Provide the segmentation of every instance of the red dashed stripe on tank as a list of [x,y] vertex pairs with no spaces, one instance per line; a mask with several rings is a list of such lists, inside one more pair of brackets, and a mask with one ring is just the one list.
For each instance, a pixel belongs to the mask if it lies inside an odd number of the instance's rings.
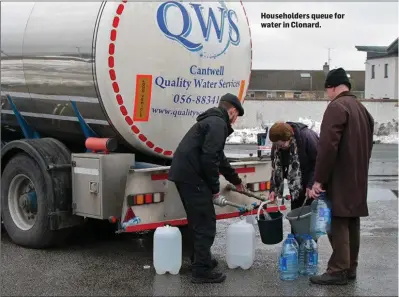
[[128,115],[128,111],[124,104],[123,96],[119,93],[120,91],[119,85],[117,81],[117,77],[116,72],[114,68],[115,64],[114,54],[115,54],[116,41],[118,36],[118,32],[117,32],[120,21],[120,18],[124,10],[127,0],[123,0],[121,4],[118,5],[115,15],[112,22],[112,28],[110,32],[110,40],[108,52],[109,54],[108,61],[109,71],[109,75],[114,93],[115,93],[115,98],[120,108],[120,112],[125,119],[125,122],[129,125],[131,130],[137,137],[141,141],[149,148],[155,152],[167,156],[173,155],[173,152],[169,150],[166,150],[157,146],[146,137],[134,123],[133,119]]
[[[154,145],[154,143],[148,140],[148,139],[144,134],[140,133],[140,129],[135,125],[132,118],[128,115],[127,110],[124,104],[123,96],[118,92],[120,91],[115,70],[114,69],[115,64],[114,59],[115,49],[116,45],[115,44],[117,37],[117,31],[119,24],[121,16],[124,10],[124,6],[127,0],[123,0],[121,4],[118,5],[112,24],[112,28],[110,32],[110,40],[108,53],[109,53],[108,61],[109,71],[109,76],[112,82],[112,87],[114,91],[115,95],[115,99],[120,107],[121,114],[125,117],[125,121],[130,127],[132,132],[136,135],[138,135],[138,139],[144,143],[145,143],[148,148],[153,149],[154,152],[168,156],[173,155],[173,152],[169,150],[166,150]],[[245,8],[241,0],[240,2],[244,11],[247,21],[249,29],[250,41],[251,56],[250,63],[250,75],[251,77],[252,63],[252,42],[251,31],[249,26],[249,22]],[[248,83],[249,87],[250,78],[249,76]],[[244,97],[243,103],[245,99]]]

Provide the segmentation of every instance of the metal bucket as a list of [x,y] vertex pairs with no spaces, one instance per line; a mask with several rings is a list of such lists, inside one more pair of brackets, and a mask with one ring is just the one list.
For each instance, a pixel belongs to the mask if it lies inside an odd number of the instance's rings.
[[311,222],[311,215],[312,215],[310,206],[304,206],[293,210],[286,214],[286,218],[290,223],[294,234],[299,244],[301,240],[303,235],[308,234],[312,236],[314,240],[317,240],[317,237],[312,233]]

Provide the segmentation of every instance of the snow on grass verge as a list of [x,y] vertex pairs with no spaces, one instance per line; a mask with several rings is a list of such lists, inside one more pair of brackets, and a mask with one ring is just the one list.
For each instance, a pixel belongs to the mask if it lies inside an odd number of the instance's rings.
[[[392,121],[385,123],[381,123],[375,122],[374,133],[374,139],[377,143],[392,144],[399,144],[398,129],[398,121],[394,119]],[[265,128],[257,127],[258,128],[237,129],[233,134],[229,136],[227,140],[227,144],[257,144],[257,134],[265,132]],[[314,131],[319,134],[320,132],[320,123],[308,118],[299,118],[298,122],[305,124]],[[273,123],[265,124],[270,127]]]

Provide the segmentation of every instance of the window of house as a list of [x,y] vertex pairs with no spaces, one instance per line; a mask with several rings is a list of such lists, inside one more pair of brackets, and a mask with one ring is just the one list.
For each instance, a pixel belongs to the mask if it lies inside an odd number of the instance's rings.
[[247,94],[247,97],[250,98],[254,98],[255,96],[255,92],[251,91],[250,90]]
[[388,64],[385,64],[384,67],[384,78],[388,78]]
[[371,79],[374,79],[375,77],[375,65],[372,65],[371,72]]

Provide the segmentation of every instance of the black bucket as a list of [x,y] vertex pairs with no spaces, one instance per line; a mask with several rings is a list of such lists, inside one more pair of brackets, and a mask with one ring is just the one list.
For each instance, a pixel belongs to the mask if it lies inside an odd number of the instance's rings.
[[266,220],[264,214],[259,214],[259,220],[257,216],[257,221],[262,242],[268,245],[272,245],[280,243],[283,239],[283,214],[279,211],[277,212],[273,212],[269,213],[271,220]]

